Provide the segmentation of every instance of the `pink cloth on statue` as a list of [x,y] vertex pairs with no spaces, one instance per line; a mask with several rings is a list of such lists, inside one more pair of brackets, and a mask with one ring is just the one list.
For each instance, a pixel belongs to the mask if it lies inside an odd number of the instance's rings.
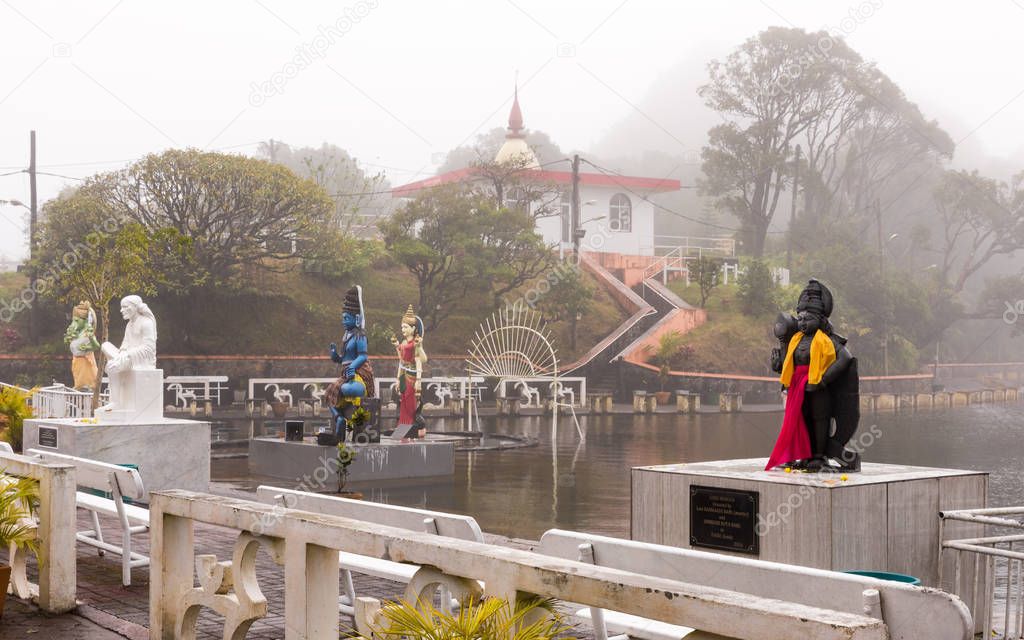
[[809,366],[797,366],[794,370],[786,400],[784,417],[781,429],[768,463],[765,469],[770,470],[775,467],[797,460],[809,458],[811,454],[811,448],[809,435],[803,414],[803,403],[808,375]]
[[[399,418],[397,424],[401,426],[414,424],[415,416],[418,403],[415,390],[416,377],[415,373],[403,370],[401,374],[401,385],[399,405]],[[415,360],[416,344],[412,342],[404,342],[399,345],[401,365],[415,371]]]

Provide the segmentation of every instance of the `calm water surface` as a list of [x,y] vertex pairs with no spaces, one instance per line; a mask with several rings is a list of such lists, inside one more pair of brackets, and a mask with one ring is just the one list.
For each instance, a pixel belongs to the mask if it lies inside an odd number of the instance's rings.
[[[456,453],[455,475],[449,479],[412,482],[386,486],[354,485],[374,501],[450,511],[474,516],[486,532],[536,540],[545,530],[556,527],[629,538],[630,468],[635,466],[767,456],[772,448],[781,421],[782,413],[748,413],[744,414],[683,416],[672,414],[645,416],[626,415],[581,417],[588,439],[580,444],[570,418],[561,420],[553,443],[550,417],[485,418],[484,431],[530,435],[539,439],[539,446],[505,451]],[[991,471],[990,506],[1024,505],[1024,405],[982,406],[904,414],[868,414],[862,417],[861,433],[876,423],[883,434],[863,454],[866,461]],[[213,470],[215,478],[237,478],[246,474],[243,461],[216,461]],[[432,421],[433,430],[459,430],[458,422]]]

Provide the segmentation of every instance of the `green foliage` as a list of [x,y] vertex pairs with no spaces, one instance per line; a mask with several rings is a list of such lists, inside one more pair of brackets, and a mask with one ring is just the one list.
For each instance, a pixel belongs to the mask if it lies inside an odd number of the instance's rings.
[[38,554],[38,541],[35,535],[35,528],[33,518],[40,498],[38,484],[35,480],[11,476],[0,470],[0,548],[6,549],[12,544],[22,549],[26,549]]
[[[429,603],[421,603],[417,606],[407,602],[389,603],[382,608],[372,635],[375,640],[551,640],[556,637],[575,640],[564,635],[573,628],[565,624],[556,609],[554,600],[533,597],[517,600],[514,612],[506,601],[496,598],[484,598],[478,602],[463,601],[457,613],[446,613],[435,608]],[[362,640],[371,640],[362,635]]]
[[[658,377],[662,392],[668,380],[672,362],[685,347],[686,337],[678,331],[673,330],[659,336],[657,346],[653,350],[651,360],[659,369]],[[647,351],[651,351],[649,344]]]
[[775,294],[776,284],[766,261],[755,259],[747,263],[744,273],[740,276],[738,297],[742,311],[749,316],[758,316],[775,309]]
[[[349,468],[354,461],[358,454],[357,450],[343,442],[337,443],[337,457],[339,465],[339,492],[344,489],[349,472]],[[365,417],[358,423],[362,425],[369,416],[369,412],[361,407],[356,409],[357,413],[361,411],[366,413]],[[354,422],[355,416],[352,417]]]
[[393,351],[392,340],[397,339],[395,331],[385,324],[378,322],[371,322],[366,332],[368,345],[368,352],[376,354],[389,353]]
[[448,185],[425,191],[402,207],[380,225],[386,246],[394,260],[405,267],[416,279],[419,292],[418,310],[429,330],[435,329],[464,303],[490,295],[492,308],[496,308],[504,295],[516,289],[540,274],[552,264],[553,256],[536,232],[532,218],[525,212],[496,208],[489,195],[459,185]]
[[713,290],[719,286],[721,279],[722,260],[706,256],[702,254],[693,263],[693,274],[697,282],[700,292],[700,307],[704,309]]
[[317,183],[300,178],[285,167],[250,157],[186,149],[148,155],[123,170],[97,177],[88,187],[106,207],[124,221],[138,223],[151,235],[169,229],[192,241],[183,268],[191,275],[185,285],[199,282],[203,285],[236,287],[244,284],[247,268],[278,270],[295,266],[293,246],[317,237],[334,223],[334,203]]
[[535,306],[546,322],[555,322],[567,320],[570,324],[570,350],[575,351],[577,347],[577,330],[578,320],[591,311],[595,292],[582,277],[580,270],[574,263],[563,263],[548,272],[528,287],[524,301],[528,304],[536,300]]
[[32,417],[32,410],[28,403],[32,391],[24,392],[14,387],[0,387],[0,439],[10,444],[16,452],[21,452],[23,447],[23,424],[25,419]]

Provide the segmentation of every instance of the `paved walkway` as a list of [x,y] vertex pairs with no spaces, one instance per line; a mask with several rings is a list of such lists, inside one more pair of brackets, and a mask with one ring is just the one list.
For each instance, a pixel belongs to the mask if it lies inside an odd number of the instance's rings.
[[[94,548],[79,544],[77,556],[79,608],[74,615],[50,616],[19,600],[8,597],[8,610],[0,621],[0,640],[19,638],[80,638],[88,640],[120,639],[143,640],[148,637],[149,615],[149,567],[132,569],[132,586],[122,587],[120,557],[109,555],[101,558]],[[284,637],[284,568],[275,564],[267,553],[261,551],[257,560],[257,574],[260,588],[267,598],[269,610],[267,617],[252,623],[246,640],[267,640]],[[215,554],[219,560],[229,560],[237,537],[237,531],[196,523],[195,528],[196,554]],[[353,574],[357,595],[389,599],[401,598],[404,585],[381,579]],[[197,640],[221,640],[223,631],[223,620],[209,609],[203,609],[197,627]],[[139,552],[149,556],[149,534],[132,535],[133,546]],[[226,485],[215,484],[213,492],[254,499],[254,494],[237,491]],[[106,534],[115,540],[120,534],[113,519],[101,517],[101,524]],[[495,543],[527,548],[529,543],[488,536]],[[90,516],[79,511],[79,529],[92,529]],[[342,632],[352,629],[352,619],[341,615]],[[36,580],[34,561],[29,562],[30,579]]]
[[71,640],[123,640],[126,636],[82,616],[69,614],[57,616],[46,614],[31,604],[9,597],[6,604],[3,616],[0,620],[0,640],[23,640],[27,639],[46,640],[52,639]]

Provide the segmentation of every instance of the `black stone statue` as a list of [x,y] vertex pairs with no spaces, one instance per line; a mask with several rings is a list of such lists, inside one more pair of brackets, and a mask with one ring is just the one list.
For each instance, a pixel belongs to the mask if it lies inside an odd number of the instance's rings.
[[799,297],[796,317],[781,312],[774,326],[774,333],[781,345],[771,351],[771,365],[787,392],[785,415],[779,437],[766,468],[770,469],[781,465],[810,470],[856,471],[860,469],[860,455],[844,447],[857,431],[859,420],[859,379],[856,360],[846,346],[847,340],[834,332],[829,320],[833,307],[833,297],[828,288],[816,279],[811,279]]

